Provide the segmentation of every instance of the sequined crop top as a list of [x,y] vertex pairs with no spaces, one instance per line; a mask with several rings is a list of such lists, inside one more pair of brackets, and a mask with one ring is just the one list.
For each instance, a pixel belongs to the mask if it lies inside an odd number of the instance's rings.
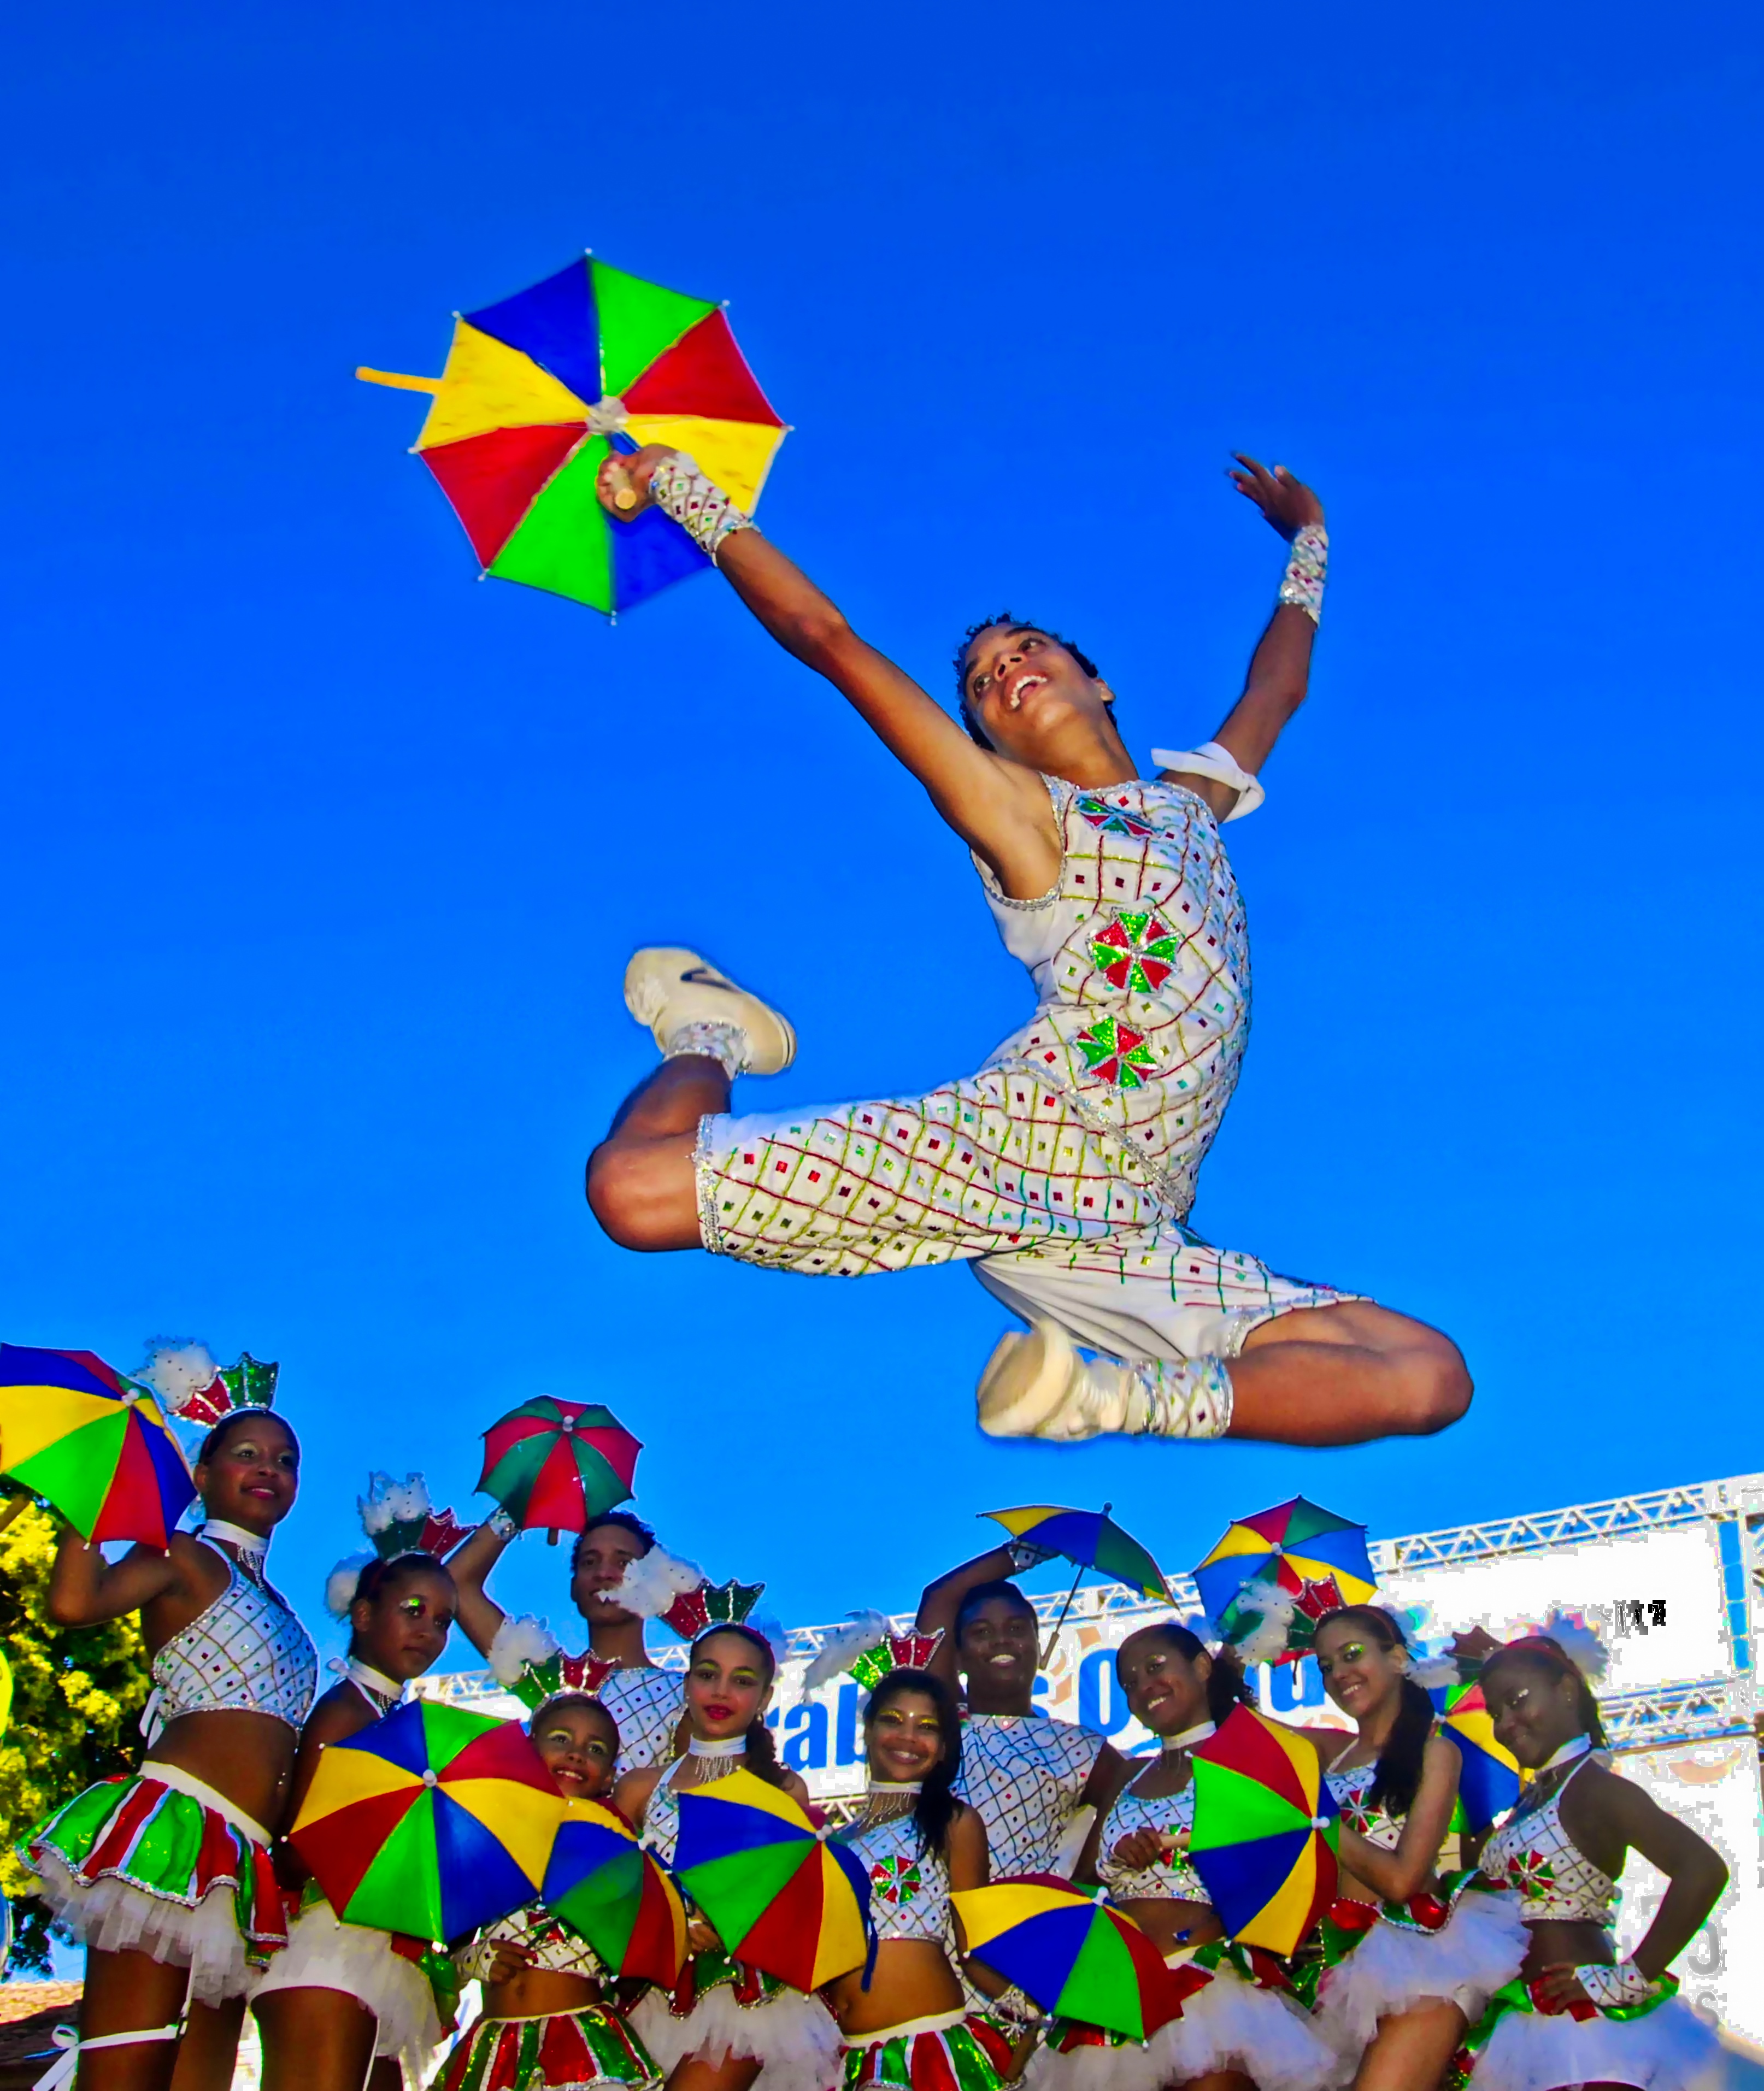
[[950,1885],[946,1864],[934,1852],[921,1850],[920,1834],[912,1812],[867,1826],[856,1825],[839,1833],[838,1839],[867,1869],[871,1886],[871,1911],[879,1941],[909,1940],[947,1942]]
[[530,1966],[541,1972],[576,1976],[597,1981],[609,1979],[609,1971],[592,1946],[567,1924],[537,1904],[529,1906],[485,1928],[468,1946],[455,1955],[455,1964],[464,1980],[490,1981],[498,1942],[511,1942],[527,1947],[533,1955]]
[[1491,1835],[1484,1848],[1481,1869],[1485,1878],[1521,1896],[1521,1920],[1533,1924],[1548,1921],[1581,1922],[1609,1928],[1619,1896],[1618,1885],[1582,1854],[1560,1822],[1560,1800],[1586,1761],[1584,1757],[1541,1804],[1527,1810],[1522,1804]]
[[1208,1903],[1211,1899],[1200,1878],[1181,1850],[1166,1854],[1148,1869],[1130,1869],[1113,1857],[1115,1846],[1123,1838],[1137,1830],[1151,1830],[1170,1838],[1192,1829],[1196,1809],[1193,1781],[1178,1794],[1146,1798],[1127,1788],[1117,1797],[1105,1821],[1098,1844],[1097,1875],[1115,1900],[1176,1900]]
[[150,1665],[154,1691],[142,1724],[151,1743],[170,1722],[189,1714],[240,1710],[269,1714],[299,1730],[310,1710],[317,1680],[317,1651],[295,1614],[213,1541],[196,1535],[226,1563],[228,1586],[209,1606],[161,1648]]
[[[1401,1837],[1404,1818],[1371,1801],[1369,1796],[1378,1774],[1376,1762],[1339,1772],[1331,1766],[1325,1774],[1326,1783],[1339,1809],[1343,1826],[1381,1850],[1395,1852]],[[1344,1755],[1355,1746],[1350,1743],[1339,1755]]]

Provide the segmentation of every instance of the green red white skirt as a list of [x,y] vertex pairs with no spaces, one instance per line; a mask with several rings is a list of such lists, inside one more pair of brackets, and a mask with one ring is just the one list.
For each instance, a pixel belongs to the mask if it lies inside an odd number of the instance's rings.
[[179,1768],[149,1761],[137,1774],[119,1776],[89,1787],[37,1824],[18,1849],[21,1860],[41,1879],[41,1893],[55,1915],[88,1949],[103,1951],[141,1951],[165,1964],[190,1968],[192,1999],[212,2005],[245,1993],[254,1972],[287,1942],[283,1903],[270,1865],[269,1833],[218,1791]]
[[1331,1950],[1317,1990],[1316,2017],[1319,2029],[1341,2055],[1356,2062],[1383,2018],[1435,2003],[1451,2003],[1474,2025],[1491,1996],[1518,1974],[1530,1944],[1517,1895],[1469,1888],[1467,1873],[1449,1878],[1443,1896],[1417,1895],[1404,1903],[1368,1904],[1339,1900],[1331,1908],[1328,1928],[1353,1940],[1346,1951]]
[[1559,2086],[1602,2082],[1637,2087],[1639,2091],[1698,2091],[1725,2080],[1724,2056],[1714,2030],[1680,1998],[1676,1977],[1661,1977],[1652,1998],[1637,2006],[1548,2012],[1538,2009],[1528,1985],[1516,1979],[1494,1993],[1445,2080],[1458,2091],[1468,2082],[1477,2091],[1554,2091]]
[[653,2058],[621,2014],[597,2007],[537,2017],[482,2019],[466,2033],[450,2058],[436,2091],[599,2091],[600,2086],[632,2087],[632,2091],[648,2091],[662,2080]]
[[688,2057],[700,2057],[714,2066],[730,2058],[757,2059],[764,2065],[766,2091],[830,2091],[840,2078],[841,2044],[837,2023],[819,1996],[809,1996],[724,1955],[707,1953],[693,1956],[672,1997],[652,1989],[632,2011],[632,2025],[666,2076]]
[[261,1997],[286,1990],[327,1989],[353,1997],[377,2021],[375,2056],[399,2058],[409,2082],[424,2083],[444,2033],[438,2002],[428,1976],[424,1942],[341,1921],[314,1883],[308,1883],[288,1929],[287,1949],[276,1952],[267,1970],[254,1974],[248,1995],[254,2007]]
[[845,2041],[843,2091],[995,2091],[1016,2071],[1012,2046],[994,2022],[978,2015],[956,2011],[873,2033],[852,2036]]

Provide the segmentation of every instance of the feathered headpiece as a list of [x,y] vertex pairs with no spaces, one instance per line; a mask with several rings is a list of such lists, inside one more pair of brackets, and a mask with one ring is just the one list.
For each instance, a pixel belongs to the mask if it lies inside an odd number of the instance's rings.
[[874,1611],[856,1611],[848,1615],[850,1623],[834,1630],[823,1642],[804,1674],[804,1692],[814,1692],[840,1674],[848,1672],[865,1688],[870,1690],[895,1668],[923,1669],[929,1665],[942,1639],[943,1634],[893,1633],[887,1616]]
[[220,1369],[206,1344],[190,1339],[158,1339],[149,1343],[147,1360],[134,1377],[157,1396],[164,1408],[181,1421],[207,1429],[235,1409],[273,1408],[279,1369],[276,1363],[257,1361],[246,1352],[232,1367]]
[[326,1587],[326,1606],[337,1619],[345,1618],[354,1601],[361,1572],[373,1559],[389,1559],[419,1551],[441,1560],[478,1528],[459,1524],[451,1509],[434,1511],[423,1476],[413,1472],[398,1483],[386,1473],[376,1472],[369,1475],[368,1495],[357,1499],[361,1525],[374,1550],[345,1558],[331,1570]]
[[706,1580],[705,1571],[693,1563],[671,1554],[659,1541],[654,1541],[648,1551],[629,1560],[619,1583],[606,1593],[606,1597],[641,1619],[662,1618],[684,1634],[688,1630],[674,1621],[673,1607],[703,1589]]
[[1556,1652],[1591,1685],[1595,1685],[1604,1677],[1609,1664],[1608,1648],[1583,1614],[1555,1608],[1539,1626],[1526,1625],[1507,1647],[1539,1642],[1554,1644]]
[[486,1658],[495,1679],[533,1712],[561,1692],[577,1692],[593,1696],[620,1666],[615,1660],[586,1652],[574,1657],[565,1654],[546,1622],[531,1615],[504,1618],[491,1642]]
[[770,1625],[753,1615],[766,1584],[742,1585],[732,1579],[721,1585],[712,1585],[702,1580],[692,1588],[679,1592],[665,1610],[655,1614],[683,1638],[691,1642],[715,1625],[745,1625],[773,1640]]

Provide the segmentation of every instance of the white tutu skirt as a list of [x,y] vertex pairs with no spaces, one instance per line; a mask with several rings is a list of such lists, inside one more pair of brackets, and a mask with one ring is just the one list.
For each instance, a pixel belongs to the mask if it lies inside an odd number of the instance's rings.
[[1148,2041],[1079,2046],[1066,2054],[1047,2047],[1038,2050],[1026,2075],[1033,2091],[1158,2091],[1227,2069],[1248,2074],[1261,2091],[1325,2091],[1343,2076],[1341,2059],[1315,2030],[1309,2017],[1296,2003],[1223,1971],[1201,1991],[1186,2000],[1180,2016],[1162,2028]]
[[412,2081],[422,2082],[443,2036],[429,1985],[417,1965],[394,1951],[389,1933],[339,1921],[327,1902],[319,1900],[302,1909],[289,1927],[287,1947],[274,1955],[268,1969],[253,1981],[248,1994],[253,2004],[265,1995],[294,1990],[324,1989],[350,1995],[377,2020],[375,2055],[399,2059]]
[[1567,2013],[1547,2015],[1516,2010],[1505,2011],[1476,2063],[1472,2078],[1473,2091],[1555,2091],[1593,2083],[1637,2087],[1635,2091],[1713,2091],[1723,2080],[1725,2056],[1714,2031],[1679,1997],[1636,2020],[1576,2020]]
[[699,2057],[715,2065],[729,2057],[757,2059],[764,2065],[763,2091],[833,2091],[843,2080],[844,2053],[838,2024],[820,1999],[791,1990],[744,2005],[737,2001],[731,1986],[725,1982],[705,1991],[684,2017],[671,2011],[666,1995],[652,1989],[629,2012],[630,2022],[665,2076],[688,2057]]
[[85,1947],[106,1952],[139,1951],[164,1964],[190,1969],[189,1998],[213,2007],[246,1993],[252,1974],[238,1926],[234,1895],[229,1886],[214,1886],[192,1908],[165,1900],[125,1878],[110,1876],[87,1885],[74,1878],[55,1853],[37,1860],[42,1899]]
[[1529,1934],[1519,1914],[1516,1895],[1470,1890],[1462,1894],[1447,1924],[1435,1933],[1409,1929],[1379,1919],[1348,1957],[1323,1974],[1314,2020],[1336,2052],[1356,2059],[1374,2036],[1379,2020],[1423,2005],[1443,2002],[1455,2005],[1473,2025],[1492,1994],[1519,1972],[1529,1946]]

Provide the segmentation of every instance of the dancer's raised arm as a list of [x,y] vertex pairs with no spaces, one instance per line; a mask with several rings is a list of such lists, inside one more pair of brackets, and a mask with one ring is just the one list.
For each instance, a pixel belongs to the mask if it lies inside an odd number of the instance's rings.
[[[766,537],[745,526],[717,535],[723,518],[714,508],[740,515],[678,452],[649,445],[629,459],[610,457],[602,473],[601,499],[614,515],[632,516],[658,497],[670,513],[692,502],[684,524],[708,551],[742,600],[780,645],[835,685],[922,785],[948,825],[986,860],[1007,892],[1033,899],[1047,888],[1059,860],[1058,834],[1045,787],[1035,771],[980,744],[912,678],[855,632],[835,604]],[[636,505],[621,509],[619,497],[628,491]]]

